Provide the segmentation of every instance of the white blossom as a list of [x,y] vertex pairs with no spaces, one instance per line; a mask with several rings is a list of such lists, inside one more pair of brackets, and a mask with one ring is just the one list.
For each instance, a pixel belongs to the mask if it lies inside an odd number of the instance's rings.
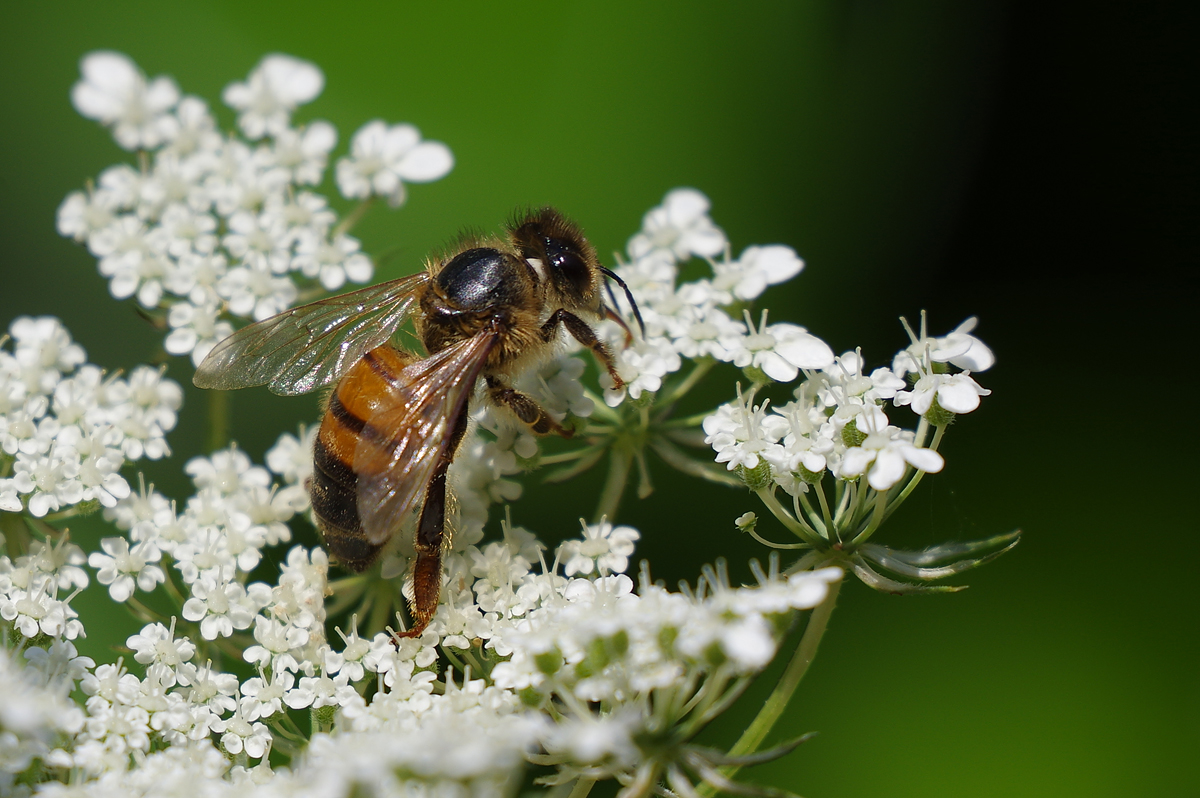
[[710,203],[707,197],[695,189],[679,188],[667,194],[662,205],[651,210],[644,216],[642,231],[629,240],[628,249],[633,259],[639,259],[657,250],[667,252],[676,260],[686,260],[692,256],[715,257],[727,248],[727,240],[723,232],[713,224],[708,215]]
[[265,135],[279,135],[287,128],[291,113],[295,108],[316,98],[324,88],[324,74],[314,64],[287,55],[273,54],[265,57],[251,73],[245,83],[233,83],[225,88],[222,97],[225,103],[239,112],[238,123],[245,135],[252,140],[261,138]]
[[583,526],[583,540],[567,540],[560,546],[558,557],[564,565],[564,571],[567,576],[578,574],[588,575],[594,572],[602,575],[623,573],[628,566],[628,559],[634,549],[634,542],[641,536],[638,531],[628,526],[614,526],[606,521],[600,523]]
[[72,102],[81,114],[112,128],[114,136],[120,146],[130,150],[141,148],[154,149],[174,134],[176,122],[168,113],[179,100],[179,90],[170,78],[160,77],[149,82],[128,57],[111,51],[96,51],[85,56],[79,65],[84,78],[72,88]]
[[453,157],[448,147],[440,142],[422,140],[416,127],[407,124],[389,125],[380,120],[373,120],[359,129],[351,140],[351,155],[338,161],[337,168],[337,179],[340,192],[348,198],[365,198],[374,194],[387,198],[392,207],[402,205],[406,198],[404,183],[420,183],[433,181],[445,176],[453,166]]

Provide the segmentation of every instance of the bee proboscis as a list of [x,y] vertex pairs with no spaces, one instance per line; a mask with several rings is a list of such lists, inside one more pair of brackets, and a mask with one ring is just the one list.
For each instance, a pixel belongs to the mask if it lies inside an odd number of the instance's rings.
[[[602,265],[579,228],[550,207],[515,217],[504,238],[466,238],[447,256],[428,261],[424,272],[297,307],[246,327],[220,342],[198,367],[193,380],[198,387],[225,390],[263,385],[280,395],[297,395],[333,385],[314,446],[314,472],[308,484],[315,518],[331,555],[355,572],[367,569],[423,497],[414,542],[417,556],[412,566],[411,628],[399,636],[418,636],[427,627],[438,605],[442,579],[441,554],[446,536],[447,472],[467,427],[469,406],[481,379],[488,400],[509,410],[536,434],[572,435],[530,397],[512,388],[513,379],[554,351],[562,328],[593,353],[618,387],[623,385],[609,350],[590,324],[608,317],[629,328],[604,300],[604,276],[621,285],[640,325],[641,317],[626,284]],[[428,355],[423,357],[390,344],[393,334],[410,318]]]

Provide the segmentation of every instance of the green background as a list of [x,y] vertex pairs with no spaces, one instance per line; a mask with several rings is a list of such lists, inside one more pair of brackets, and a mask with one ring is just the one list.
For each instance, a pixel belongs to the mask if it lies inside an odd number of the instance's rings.
[[[621,249],[644,213],[675,185],[705,190],[736,251],[751,243],[789,243],[808,261],[804,275],[765,296],[773,319],[801,322],[841,351],[861,344],[870,363],[885,363],[904,340],[895,316],[927,310],[939,332],[976,313],[999,364],[979,380],[996,393],[950,431],[945,472],[925,482],[884,534],[884,542],[912,546],[1025,529],[1020,547],[967,579],[972,590],[952,596],[898,599],[848,584],[818,658],[776,735],[821,732],[787,760],[746,772],[745,777],[811,796],[1167,796],[1197,794],[1190,771],[1198,740],[1194,516],[1185,511],[1195,481],[1192,385],[1183,331],[1194,297],[1184,289],[1184,265],[1194,267],[1195,159],[1180,133],[1185,30],[1160,7],[977,2],[631,3],[283,3],[34,3],[4,10],[0,42],[0,325],[23,313],[59,315],[97,364],[125,369],[152,357],[160,339],[125,305],[112,301],[87,252],[54,233],[54,212],[63,196],[124,156],[99,127],[75,114],[67,98],[82,54],[101,47],[125,51],[151,76],[166,73],[209,102],[271,51],[314,60],[326,72],[326,90],[299,118],[334,121],[344,149],[356,128],[372,118],[409,122],[452,148],[458,163],[448,179],[412,189],[408,208],[374,211],[356,231],[369,253],[400,247],[379,277],[407,272],[465,225],[492,230],[519,204],[554,204],[580,221],[602,254]],[[694,484],[659,467],[655,495],[625,503],[620,520],[644,530],[640,551],[668,581],[695,577],[700,563],[724,552],[740,576],[756,550],[732,532],[731,519],[754,505],[746,496]],[[282,430],[314,417],[313,404],[252,392],[234,397],[235,437],[257,458]],[[574,533],[582,505],[531,480],[515,519],[554,541]],[[169,439],[181,454],[199,450],[204,401],[189,391],[180,427]],[[178,461],[148,469],[162,490],[184,496]],[[712,734],[732,741],[755,708],[744,704]],[[191,367],[174,359],[169,374],[187,384]],[[596,491],[589,474],[570,493]],[[111,659],[93,638],[87,651]]]

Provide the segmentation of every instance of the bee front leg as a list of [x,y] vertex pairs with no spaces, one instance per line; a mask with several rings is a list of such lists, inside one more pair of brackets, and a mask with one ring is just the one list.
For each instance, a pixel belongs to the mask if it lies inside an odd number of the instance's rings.
[[561,308],[554,312],[542,326],[541,331],[544,340],[551,341],[557,333],[558,324],[562,324],[579,343],[591,350],[593,354],[610,375],[616,389],[624,388],[625,382],[616,371],[614,360],[606,345],[598,338],[594,330],[584,321],[577,316]]
[[560,425],[532,398],[505,385],[498,379],[489,375],[486,380],[489,397],[498,405],[505,406],[512,410],[519,420],[528,425],[534,433],[541,435],[553,433],[566,438],[572,437],[574,432]]

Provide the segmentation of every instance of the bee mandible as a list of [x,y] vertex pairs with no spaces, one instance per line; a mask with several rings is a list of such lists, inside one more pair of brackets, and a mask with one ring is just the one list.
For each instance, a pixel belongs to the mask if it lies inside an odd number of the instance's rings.
[[[412,565],[411,628],[398,636],[418,637],[432,619],[440,598],[442,548],[446,544],[447,472],[467,429],[469,409],[480,382],[485,399],[508,410],[534,433],[571,437],[572,431],[555,421],[533,398],[512,388],[514,378],[554,354],[562,327],[593,354],[619,389],[623,384],[612,355],[591,324],[607,318],[620,323],[631,341],[629,327],[605,301],[605,276],[614,280],[624,291],[639,325],[643,322],[627,285],[600,263],[594,249],[577,226],[550,207],[515,216],[503,238],[467,238],[444,257],[430,259],[421,273],[297,307],[243,328],[217,344],[200,365],[192,380],[197,387],[224,390],[264,385],[278,395],[298,395],[333,385],[314,446],[314,471],[308,483],[314,517],[332,556],[357,573],[367,569],[423,498],[414,538],[416,558]],[[410,318],[428,356],[423,357],[389,343],[399,327]]]

